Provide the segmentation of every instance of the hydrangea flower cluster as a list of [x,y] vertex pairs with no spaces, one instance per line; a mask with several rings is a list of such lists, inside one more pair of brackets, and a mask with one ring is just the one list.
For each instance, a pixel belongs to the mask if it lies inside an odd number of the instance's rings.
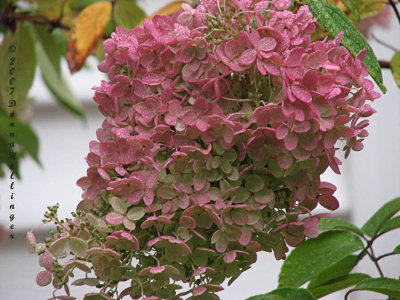
[[[366,51],[361,51],[355,59],[341,44],[342,34],[331,40],[310,42],[317,23],[306,5],[291,10],[291,0],[202,0],[196,10],[185,4],[173,17],[157,16],[128,32],[121,26],[104,42],[105,58],[98,66],[99,70],[108,74],[109,80],[96,87],[94,99],[105,119],[97,134],[98,140],[90,143],[87,175],[77,182],[85,192],[73,220],[59,221],[54,206],[46,215],[46,222],[55,221],[59,228],[44,244],[36,243],[33,233],[28,234],[28,243],[33,251],[39,252],[41,265],[45,268],[36,278],[40,285],[52,284],[58,288],[65,287],[73,270],[77,268],[89,274],[93,270],[96,277],[76,280],[74,284],[96,286],[101,289],[99,294],[88,294],[87,299],[111,299],[128,296],[134,299],[182,299],[187,295],[192,299],[219,299],[216,293],[222,289],[220,285],[228,278],[230,283],[255,262],[259,251],[272,251],[277,259],[284,259],[289,246],[298,246],[308,237],[316,237],[319,218],[330,215],[311,215],[312,210],[319,204],[332,211],[340,206],[334,195],[335,185],[320,180],[320,175],[329,167],[339,174],[340,160],[335,156],[337,140],[344,140],[346,154],[362,149],[369,117],[375,112],[366,101],[378,98],[363,61]],[[129,287],[118,293],[118,282],[129,281]],[[189,288],[182,292],[177,282],[189,283]],[[65,263],[61,262],[70,252],[75,256]],[[51,299],[75,299],[69,296],[55,297]]]

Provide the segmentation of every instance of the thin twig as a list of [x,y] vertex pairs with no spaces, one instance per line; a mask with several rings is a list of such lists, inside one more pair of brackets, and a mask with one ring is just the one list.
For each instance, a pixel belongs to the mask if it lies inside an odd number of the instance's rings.
[[394,0],[389,0],[389,3],[392,7],[394,11],[399,22],[400,24],[400,13],[398,9]]
[[347,300],[348,300],[349,295],[356,290],[352,289],[348,291],[345,295],[344,299]]
[[375,265],[379,273],[382,278],[385,277],[381,268],[376,257],[375,256],[374,252],[371,246],[370,248],[370,252],[367,252],[368,255]]
[[382,40],[378,38],[372,33],[371,35],[374,40],[380,44],[396,52],[398,51],[398,49]]
[[375,259],[378,261],[379,261],[379,260],[389,256],[395,255],[399,255],[399,253],[395,253],[392,252],[388,253],[387,253],[380,256]]

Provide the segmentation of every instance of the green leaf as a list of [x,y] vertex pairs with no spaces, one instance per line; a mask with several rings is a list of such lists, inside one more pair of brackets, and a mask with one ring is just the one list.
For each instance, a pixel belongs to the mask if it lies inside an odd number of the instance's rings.
[[371,278],[363,281],[358,284],[353,288],[356,290],[367,290],[376,292],[390,296],[395,297],[400,297],[400,280],[398,280],[390,278]]
[[330,232],[325,232],[314,239],[309,239],[303,244],[292,251],[283,265],[279,277],[279,287],[298,287],[311,279],[317,274],[329,268],[354,252],[363,248],[363,243],[358,237],[348,232],[334,231]]
[[51,34],[53,37],[54,41],[57,46],[58,52],[60,55],[65,57],[66,55],[67,44],[68,38],[66,34],[63,30],[59,28],[55,28],[51,33]]
[[349,274],[342,277],[337,278],[331,281],[330,281],[323,285],[315,288],[309,289],[309,290],[316,298],[320,298],[327,295],[346,288],[354,285],[366,279],[370,278],[370,276],[366,274],[359,273],[355,273],[353,274]]
[[318,23],[334,36],[338,35],[343,29],[344,33],[342,43],[350,52],[354,57],[362,50],[366,48],[368,51],[363,62],[368,68],[370,74],[382,91],[384,93],[386,93],[386,88],[383,84],[381,68],[379,63],[372,49],[366,41],[364,36],[360,33],[354,24],[339,8],[325,0],[307,0],[306,3],[314,17],[318,18]]
[[369,237],[374,237],[386,222],[388,220],[399,211],[400,211],[400,197],[399,197],[388,202],[379,209],[363,226],[362,229]]
[[279,296],[286,300],[300,300],[298,299],[305,300],[315,300],[317,299],[306,290],[305,289],[293,288],[280,288],[268,293],[270,294]]
[[77,10],[81,10],[87,6],[88,6],[92,4],[103,0],[74,0],[70,2],[69,7],[72,9]]
[[129,30],[137,26],[146,18],[146,14],[144,12],[135,2],[127,0],[118,0],[114,6],[114,14],[117,25],[122,25],[125,29]]
[[86,253],[88,249],[88,246],[87,242],[79,238],[75,237],[71,237],[70,242],[69,240],[70,249],[75,255],[82,258],[86,256]]
[[285,300],[285,299],[277,295],[266,294],[264,295],[259,295],[253,296],[249,298],[245,299],[248,300]]
[[[14,173],[18,179],[20,179],[19,162],[19,156],[18,152],[15,160],[13,160],[9,159],[9,154],[11,150],[9,146],[9,142],[7,139],[3,138],[1,134],[0,134],[0,178],[4,176],[5,175],[3,170],[2,169],[2,164],[6,164],[11,171],[12,169]],[[1,129],[0,128],[0,133],[1,133]]]
[[393,56],[391,60],[391,67],[393,76],[395,81],[399,88],[400,88],[400,51],[397,51]]
[[382,234],[395,229],[400,228],[400,216],[396,216],[390,219],[385,223],[384,223],[382,227],[379,231],[380,234]]
[[352,14],[357,21],[360,22],[360,0],[343,0],[343,2],[347,9],[349,9]]
[[[38,139],[36,135],[32,129],[28,124],[23,123],[14,117],[11,117],[4,112],[5,111],[0,110],[0,133],[8,142],[11,141],[9,137],[11,132],[14,132],[13,140],[23,148],[40,166],[41,164],[38,156],[39,148],[39,143]],[[9,128],[9,132],[4,129]],[[12,129],[10,127],[12,123]],[[9,153],[9,151],[6,152]]]
[[395,253],[400,254],[400,245],[398,245],[398,247],[397,245],[393,251],[393,253]]
[[321,230],[343,230],[353,232],[357,234],[362,236],[364,235],[363,231],[354,225],[347,221],[343,219],[339,218],[323,218],[319,221],[318,225],[318,229]]
[[27,94],[33,82],[36,67],[35,42],[28,23],[19,23],[18,21],[14,35],[11,31],[8,31],[0,45],[0,102],[3,107],[9,107],[11,99],[16,101],[15,105],[17,108],[19,104],[26,99]]
[[335,264],[316,275],[310,282],[308,286],[308,290],[314,288],[324,284],[327,282],[346,275],[353,269],[357,261],[357,255],[349,255]]
[[53,36],[47,31],[45,27],[38,25],[34,25],[34,31],[37,41],[36,48],[38,57],[38,61],[43,79],[49,89],[61,105],[62,105],[76,115],[83,118],[84,116],[80,102],[76,99],[63,79],[60,70],[60,53],[58,52],[58,48]]

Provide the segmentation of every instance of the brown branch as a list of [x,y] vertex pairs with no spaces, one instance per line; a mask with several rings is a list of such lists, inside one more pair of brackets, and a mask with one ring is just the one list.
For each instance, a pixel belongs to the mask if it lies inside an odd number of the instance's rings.
[[382,69],[391,69],[391,63],[388,61],[379,60],[379,63]]
[[10,20],[26,20],[32,23],[38,24],[45,25],[50,27],[50,29],[56,28],[60,28],[68,30],[70,29],[70,27],[62,24],[60,19],[53,21],[46,18],[42,16],[39,16],[43,19],[38,19],[37,17],[26,14],[18,14],[11,12],[9,12],[6,17]]

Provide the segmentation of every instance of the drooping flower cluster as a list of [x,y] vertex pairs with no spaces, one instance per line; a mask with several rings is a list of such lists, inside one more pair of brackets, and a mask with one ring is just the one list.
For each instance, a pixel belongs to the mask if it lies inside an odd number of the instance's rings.
[[[97,278],[85,278],[74,284],[97,285],[104,300],[117,297],[117,282],[130,281],[130,286],[118,294],[136,299],[181,299],[187,294],[193,299],[219,299],[216,293],[225,279],[234,280],[255,262],[259,251],[273,251],[277,259],[284,259],[289,246],[298,246],[307,237],[316,237],[320,215],[312,216],[311,211],[319,204],[330,210],[338,208],[338,201],[333,195],[336,188],[332,184],[320,181],[320,175],[329,167],[339,174],[340,160],[335,156],[337,140],[344,140],[346,155],[352,150],[362,150],[362,140],[367,136],[368,117],[375,112],[366,101],[378,98],[363,61],[366,51],[361,51],[355,59],[341,44],[341,34],[331,40],[310,42],[317,22],[305,5],[294,12],[290,10],[291,0],[233,0],[225,1],[203,0],[196,10],[185,4],[173,17],[157,16],[128,32],[120,26],[104,44],[105,60],[99,64],[99,70],[108,74],[109,80],[96,87],[94,99],[105,118],[102,127],[97,132],[98,141],[90,142],[87,175],[78,181],[84,192],[74,220],[58,221],[55,207],[46,216],[58,223],[58,232],[44,244],[37,244],[32,233],[27,237],[30,246],[40,252],[41,264],[46,270],[39,274],[38,283],[43,285],[52,282],[57,287],[65,286],[74,267],[90,274],[90,263]],[[190,283],[190,289],[182,293],[176,282]],[[75,257],[63,265],[61,261],[71,251]]]

